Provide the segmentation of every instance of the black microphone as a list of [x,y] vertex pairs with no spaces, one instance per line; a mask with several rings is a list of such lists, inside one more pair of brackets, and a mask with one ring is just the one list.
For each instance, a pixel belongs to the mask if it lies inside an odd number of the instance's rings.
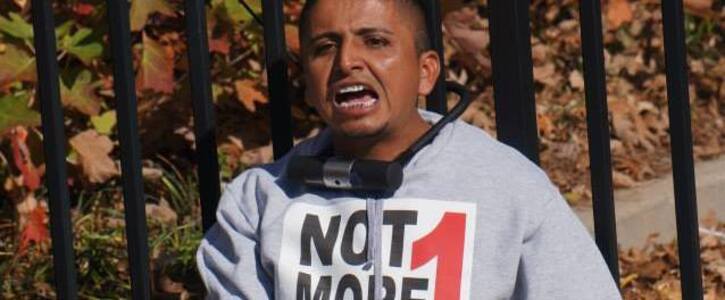
[[336,189],[371,191],[393,191],[402,185],[403,175],[402,168],[417,152],[430,143],[444,126],[458,118],[465,110],[471,102],[470,96],[465,87],[453,82],[446,82],[446,88],[460,96],[460,100],[453,109],[434,125],[405,151],[404,151],[393,161],[385,161],[358,159],[350,159],[325,155],[315,156],[295,156],[291,157],[287,167],[287,178],[293,181],[302,183],[306,185]]
[[288,164],[287,177],[291,180],[313,186],[321,186],[329,188],[368,191],[377,191],[394,190],[401,186],[403,176],[402,165],[396,161],[388,162],[384,161],[357,159],[346,159],[334,157],[330,158],[311,156],[292,156]]

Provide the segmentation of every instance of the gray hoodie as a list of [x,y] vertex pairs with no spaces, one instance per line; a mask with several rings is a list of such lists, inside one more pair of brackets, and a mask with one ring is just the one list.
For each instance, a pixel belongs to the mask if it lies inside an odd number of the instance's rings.
[[[211,298],[230,299],[505,299],[622,299],[594,242],[543,172],[516,151],[498,142],[479,129],[460,121],[445,126],[431,144],[420,150],[405,167],[403,184],[393,195],[383,196],[310,188],[289,182],[284,177],[285,167],[290,155],[318,153],[330,143],[329,129],[297,146],[285,157],[272,164],[247,170],[226,187],[217,212],[217,222],[206,235],[197,253],[198,267]],[[436,121],[440,116],[422,111],[425,120]]]

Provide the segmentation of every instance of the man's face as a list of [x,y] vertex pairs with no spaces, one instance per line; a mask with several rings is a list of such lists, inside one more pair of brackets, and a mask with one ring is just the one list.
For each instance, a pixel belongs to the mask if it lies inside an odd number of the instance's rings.
[[415,46],[415,31],[419,30],[412,19],[412,14],[395,1],[375,0],[319,0],[310,13],[307,34],[303,40],[302,59],[307,87],[305,95],[306,101],[315,107],[321,116],[337,136],[349,138],[392,136],[403,134],[406,124],[414,118],[420,118],[416,109],[416,103],[418,95],[428,95],[438,75],[438,57],[432,50],[418,55]]

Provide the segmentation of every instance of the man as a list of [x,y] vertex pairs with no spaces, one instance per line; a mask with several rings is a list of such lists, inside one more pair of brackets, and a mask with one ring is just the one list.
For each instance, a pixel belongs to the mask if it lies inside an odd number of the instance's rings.
[[420,151],[404,166],[404,182],[391,196],[312,188],[285,179],[286,165],[292,155],[316,155],[331,149],[337,156],[391,161],[424,133],[441,116],[416,110],[417,99],[429,93],[440,73],[439,56],[428,47],[422,8],[417,0],[307,0],[300,22],[301,57],[306,83],[306,101],[315,107],[328,126],[320,135],[295,147],[289,155],[273,164],[246,171],[227,187],[217,213],[218,223],[208,232],[198,251],[197,262],[211,298],[284,299],[619,299],[619,293],[594,243],[542,171],[512,149],[493,140],[481,130],[461,122],[446,125],[432,142]]

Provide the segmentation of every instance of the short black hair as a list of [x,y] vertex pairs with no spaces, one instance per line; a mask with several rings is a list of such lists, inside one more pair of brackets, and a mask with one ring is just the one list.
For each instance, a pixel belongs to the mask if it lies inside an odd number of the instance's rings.
[[[415,17],[415,25],[418,29],[414,35],[416,52],[419,54],[432,49],[429,32],[427,27],[426,20],[425,7],[422,0],[388,0],[391,1],[395,1],[399,4],[403,4],[407,8],[411,10]],[[317,0],[306,0],[299,19],[299,35],[300,45],[303,45],[303,40],[309,33],[309,15],[312,9],[317,2]]]

